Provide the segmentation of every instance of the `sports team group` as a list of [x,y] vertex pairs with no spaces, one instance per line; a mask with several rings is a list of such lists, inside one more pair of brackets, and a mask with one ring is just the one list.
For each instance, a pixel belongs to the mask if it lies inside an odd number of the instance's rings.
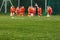
[[[25,10],[24,6],[22,6],[19,8],[20,7],[15,8],[14,6],[11,6],[10,11],[10,16],[13,16],[15,14],[18,16],[24,16],[25,12]],[[27,10],[28,10],[28,15],[26,16],[35,16],[36,14],[37,11],[38,16],[42,16],[42,8],[41,7],[37,7],[29,6]],[[47,16],[53,15],[52,14],[52,7],[51,6],[47,6],[47,11],[46,9]]]

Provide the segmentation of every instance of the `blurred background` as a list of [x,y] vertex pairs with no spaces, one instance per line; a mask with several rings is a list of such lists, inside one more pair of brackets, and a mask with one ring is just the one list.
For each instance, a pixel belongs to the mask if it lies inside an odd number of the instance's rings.
[[[51,6],[53,10],[53,14],[55,15],[56,14],[60,14],[60,0],[47,0],[47,6]],[[43,9],[43,13],[44,15],[45,7],[45,0],[32,0],[32,4],[34,7],[36,2],[40,8],[41,7]],[[27,9],[30,5],[31,7],[31,0],[20,0],[20,2],[19,7],[24,6],[25,7],[25,11],[27,14]],[[12,4],[16,7],[18,6],[18,0],[11,0]],[[8,2],[7,1],[8,5],[7,4],[8,8],[8,13],[9,11],[9,10],[11,6],[12,5]],[[1,6],[1,5],[3,1],[4,0],[0,0],[0,8]],[[4,5],[3,8],[1,12],[4,12]]]

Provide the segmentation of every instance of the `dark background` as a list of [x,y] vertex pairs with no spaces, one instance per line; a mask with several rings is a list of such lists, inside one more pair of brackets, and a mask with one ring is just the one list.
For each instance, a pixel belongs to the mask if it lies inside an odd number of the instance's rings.
[[[47,5],[52,7],[53,9],[53,14],[60,14],[60,0],[48,0],[48,1]],[[20,7],[23,6],[25,7],[25,11],[27,14],[27,9],[31,4],[31,0],[20,0]],[[33,0],[33,6],[34,6],[36,2],[38,5],[39,6],[43,9],[44,12],[45,8],[45,0]],[[17,7],[18,5],[18,0],[11,0],[14,6]],[[10,6],[11,6],[9,2],[8,3],[8,11],[9,13]],[[0,0],[0,7],[2,3],[2,0]],[[4,10],[4,5],[2,10],[3,12]]]
[[[24,6],[26,11],[24,12],[27,12],[27,8],[30,6],[31,6],[31,0],[20,0],[20,7],[23,6]],[[43,10],[44,8],[44,0],[33,0],[33,6],[34,6],[36,2]],[[17,7],[18,5],[18,0],[11,0],[14,6]],[[11,6],[9,2],[8,3],[8,11],[9,13],[10,6]],[[0,6],[1,8],[2,1],[3,0],[0,0]],[[4,10],[4,5],[2,10],[3,12]]]
[[47,5],[51,6],[53,10],[53,14],[60,14],[60,0],[48,0],[48,4]]

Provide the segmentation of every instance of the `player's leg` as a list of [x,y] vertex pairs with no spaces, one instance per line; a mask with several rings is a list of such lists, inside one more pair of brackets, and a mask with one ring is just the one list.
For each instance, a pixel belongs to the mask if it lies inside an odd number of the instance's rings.
[[10,16],[12,16],[12,12],[11,11]]
[[21,13],[21,16],[24,16],[24,13]]
[[32,15],[30,14],[32,13],[28,12],[28,16]]
[[47,17],[50,17],[50,15],[51,14],[47,13]]
[[34,13],[31,13],[31,16],[34,16]]
[[38,12],[38,16],[41,16],[40,12],[39,14]]
[[15,14],[13,11],[13,16]]

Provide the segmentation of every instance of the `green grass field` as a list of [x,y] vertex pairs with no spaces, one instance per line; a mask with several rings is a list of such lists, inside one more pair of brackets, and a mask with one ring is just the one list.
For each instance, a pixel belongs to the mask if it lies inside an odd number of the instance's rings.
[[60,16],[54,16],[48,17],[44,16],[38,17],[39,16],[30,17],[26,16],[22,17],[17,16],[11,17],[7,15],[0,15],[0,40],[60,40]]

